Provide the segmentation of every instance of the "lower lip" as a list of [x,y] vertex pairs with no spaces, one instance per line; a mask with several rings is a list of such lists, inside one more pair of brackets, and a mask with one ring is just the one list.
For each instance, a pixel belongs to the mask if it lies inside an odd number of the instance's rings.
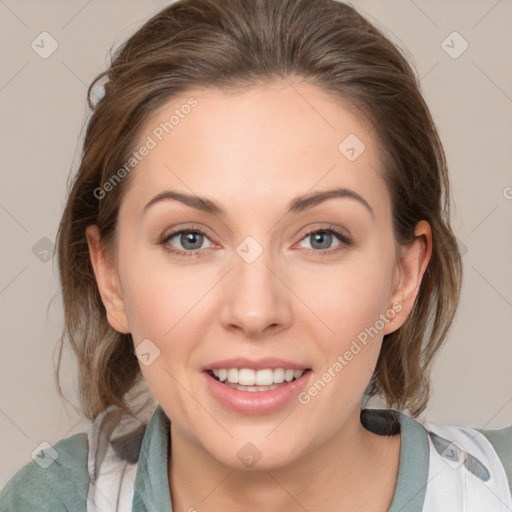
[[279,409],[287,404],[296,397],[304,388],[312,372],[308,370],[298,379],[271,390],[251,392],[234,389],[218,381],[209,375],[206,371],[202,373],[208,387],[213,396],[224,406],[229,409],[236,412],[249,415],[257,415],[270,413]]

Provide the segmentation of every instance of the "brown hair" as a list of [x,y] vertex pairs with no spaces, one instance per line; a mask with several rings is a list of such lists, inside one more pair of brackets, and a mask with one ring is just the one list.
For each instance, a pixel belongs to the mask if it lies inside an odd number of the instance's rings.
[[[237,90],[275,79],[297,77],[320,88],[349,105],[369,121],[377,138],[385,180],[391,196],[395,242],[408,245],[414,238],[414,226],[421,220],[427,220],[432,227],[433,252],[412,311],[403,326],[384,338],[376,368],[367,390],[369,395],[382,395],[390,406],[410,410],[414,417],[424,411],[430,395],[429,378],[432,359],[445,337],[457,307],[462,277],[461,258],[450,224],[450,198],[446,160],[437,130],[420,92],[418,79],[399,49],[351,6],[330,0],[178,0],[151,18],[114,53],[110,68],[96,77],[89,88],[88,99],[92,112],[87,126],[80,165],[72,184],[56,238],[65,317],[57,367],[58,378],[64,338],[68,339],[78,359],[80,399],[83,411],[91,419],[108,406],[116,404],[131,412],[130,393],[142,379],[130,334],[121,334],[109,326],[89,257],[85,228],[97,223],[107,254],[113,250],[118,209],[131,176],[127,176],[99,200],[97,192],[129,158],[143,124],[157,108],[175,95],[195,86],[209,86]],[[104,95],[95,105],[91,99],[96,85],[103,79],[108,79]]]

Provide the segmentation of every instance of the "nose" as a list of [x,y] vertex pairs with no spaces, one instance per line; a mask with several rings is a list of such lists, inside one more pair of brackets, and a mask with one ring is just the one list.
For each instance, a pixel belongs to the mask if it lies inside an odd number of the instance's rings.
[[241,330],[247,338],[260,339],[271,332],[276,333],[289,327],[292,319],[291,299],[292,293],[286,285],[286,277],[283,270],[272,260],[269,250],[264,250],[255,260],[247,259],[242,252],[233,254],[233,268],[223,281],[221,319],[223,326],[229,330]]

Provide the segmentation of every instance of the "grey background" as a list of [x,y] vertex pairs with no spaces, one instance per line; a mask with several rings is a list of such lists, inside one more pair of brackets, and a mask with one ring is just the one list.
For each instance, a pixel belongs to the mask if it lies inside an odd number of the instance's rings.
[[[78,412],[73,392],[74,364],[69,354],[65,354],[66,403],[57,394],[53,377],[54,348],[63,322],[55,260],[49,259],[64,201],[68,171],[76,168],[79,150],[78,144],[86,112],[85,91],[92,78],[107,66],[110,47],[121,42],[153,14],[169,3],[162,1],[31,1],[0,0],[1,65],[0,74],[0,149],[1,161],[0,222],[3,246],[0,274],[0,300],[2,331],[0,379],[1,485],[22,465],[29,461],[32,453],[43,441],[52,444],[63,437],[86,430],[89,424]],[[512,423],[512,248],[511,225],[512,201],[512,64],[511,0],[430,1],[424,0],[357,0],[352,3],[405,51],[421,78],[422,89],[442,137],[449,162],[454,203],[453,225],[464,253],[464,283],[460,307],[444,347],[436,361],[433,372],[434,393],[423,420],[493,429]],[[44,52],[51,48],[48,37],[39,35],[46,30],[59,46],[46,60],[31,47],[34,40]],[[466,40],[469,47],[455,58],[464,47]]]

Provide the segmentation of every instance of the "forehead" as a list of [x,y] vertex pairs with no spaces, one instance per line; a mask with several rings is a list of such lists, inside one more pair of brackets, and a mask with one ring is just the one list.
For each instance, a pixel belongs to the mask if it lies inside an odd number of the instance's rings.
[[236,92],[214,88],[194,89],[173,97],[151,115],[141,129],[136,149],[144,145],[150,147],[133,172],[132,181],[125,198],[139,209],[155,195],[167,188],[205,196],[214,195],[220,203],[243,203],[252,200],[268,204],[269,200],[286,203],[291,197],[336,186],[352,189],[374,203],[386,203],[388,199],[385,184],[380,175],[380,164],[372,131],[360,115],[326,92],[311,84],[278,80],[272,83]]

